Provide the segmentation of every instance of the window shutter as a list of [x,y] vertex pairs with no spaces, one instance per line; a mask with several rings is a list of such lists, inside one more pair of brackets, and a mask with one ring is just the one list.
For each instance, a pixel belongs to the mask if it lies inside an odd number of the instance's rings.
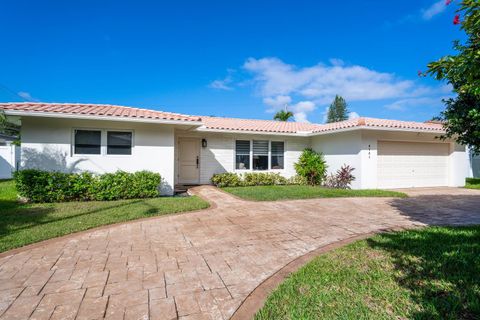
[[256,155],[263,155],[268,156],[268,141],[253,141],[253,154]]
[[271,144],[271,150],[272,154],[278,154],[282,155],[284,152],[284,142],[280,141],[272,141]]
[[250,141],[246,140],[237,140],[236,143],[236,153],[239,154],[246,155],[250,154]]

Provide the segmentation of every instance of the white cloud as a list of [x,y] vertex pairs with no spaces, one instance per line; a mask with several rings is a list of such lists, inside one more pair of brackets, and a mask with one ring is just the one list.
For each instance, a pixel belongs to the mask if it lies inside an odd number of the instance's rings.
[[294,115],[295,121],[300,122],[309,122],[307,118],[307,114],[312,111],[315,110],[315,105],[316,104],[311,101],[302,101],[290,106],[290,107]]
[[233,81],[233,74],[237,71],[234,69],[227,69],[227,75],[225,78],[212,81],[208,86],[211,88],[219,90],[225,90],[230,91],[228,90],[233,90],[233,85],[232,87]]
[[271,107],[270,109],[267,109],[267,112],[273,112],[271,113],[278,111],[282,109],[287,105],[291,103],[292,100],[290,96],[282,95],[278,95],[280,96],[272,97],[267,97],[263,99],[263,103]]
[[435,16],[445,11],[447,7],[445,0],[441,0],[434,3],[429,7],[426,9],[424,9],[420,12],[422,12],[422,18],[425,20],[429,20],[433,18]]
[[402,111],[406,111],[409,107],[426,106],[437,106],[442,105],[442,99],[449,97],[447,96],[438,96],[436,97],[425,97],[415,98],[401,99],[389,104],[385,105],[385,108],[389,110]]
[[234,90],[232,89],[234,88],[229,85],[232,81],[230,77],[227,77],[222,80],[216,80],[212,81],[209,85],[210,88],[221,90]]
[[269,106],[269,111],[296,100],[300,100],[304,103],[309,102],[308,108],[292,109],[298,119],[306,120],[308,114],[315,110],[316,106],[330,104],[337,94],[343,96],[348,102],[384,100],[391,99],[412,99],[439,94],[439,87],[429,87],[418,85],[415,81],[401,79],[391,73],[380,72],[358,65],[347,65],[341,60],[331,59],[331,64],[327,65],[321,63],[308,67],[299,67],[286,63],[274,57],[260,59],[250,58],[244,63],[244,69],[253,75],[253,82],[256,86],[257,93],[262,97],[265,104]]
[[17,93],[20,97],[27,101],[34,102],[32,101],[37,101],[37,99],[33,98],[29,92],[25,92],[21,91]]
[[348,114],[348,118],[349,120],[352,119],[356,119],[360,117],[360,115],[356,112],[351,112]]

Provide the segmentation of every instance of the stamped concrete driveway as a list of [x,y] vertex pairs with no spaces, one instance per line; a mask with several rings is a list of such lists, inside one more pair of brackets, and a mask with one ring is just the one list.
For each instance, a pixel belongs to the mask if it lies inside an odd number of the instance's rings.
[[294,259],[322,246],[360,234],[380,231],[385,229],[430,224],[480,224],[480,191],[457,189],[432,189],[406,190],[414,197],[407,199],[373,198],[315,199],[277,202],[250,202],[239,200],[212,187],[204,186],[193,191],[214,203],[211,209],[179,215],[154,218],[96,230],[59,239],[41,246],[27,248],[0,255],[0,319],[96,319],[100,318],[123,319],[228,319],[252,290],[276,271]]

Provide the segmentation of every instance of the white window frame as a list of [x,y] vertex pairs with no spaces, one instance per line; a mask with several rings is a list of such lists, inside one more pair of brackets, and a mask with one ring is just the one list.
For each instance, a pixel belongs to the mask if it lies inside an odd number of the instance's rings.
[[[101,128],[85,127],[76,127],[72,128],[71,137],[71,156],[74,157],[121,157],[121,158],[133,156],[135,151],[135,131],[131,129],[116,129],[118,128],[110,129]],[[75,153],[75,130],[94,131],[100,131],[101,135],[100,154],[81,154]],[[131,154],[127,155],[123,155],[107,154],[107,132],[131,132],[132,136],[131,149]]]
[[[128,157],[133,155],[134,153],[134,140],[135,142],[134,136],[134,132],[133,130],[125,129],[105,129],[105,156],[110,157]],[[108,132],[130,132],[131,134],[131,154],[121,155],[123,154],[108,154]]]
[[[267,172],[271,171],[276,172],[281,172],[285,171],[285,167],[286,167],[285,163],[286,157],[285,155],[286,151],[286,146],[287,144],[285,140],[277,139],[263,139],[261,138],[257,139],[237,138],[233,138],[233,147],[234,151],[233,156],[233,168],[234,172]],[[253,140],[262,141],[268,141],[268,170],[253,170]],[[249,152],[250,169],[236,169],[236,140],[245,141],[250,141],[250,154]],[[284,150],[283,154],[284,158],[284,164],[283,169],[271,169],[271,141],[278,142],[283,142],[284,146]]]
[[[103,134],[102,129],[98,128],[88,128],[80,127],[78,128],[73,128],[72,131],[72,135],[71,152],[72,156],[89,157],[99,157],[103,155]],[[100,133],[100,153],[98,154],[91,154],[75,153],[75,133],[77,130],[88,131],[99,131]]]
[[285,157],[286,149],[286,141],[282,140],[270,140],[269,143],[269,168],[271,168],[271,155],[272,157],[271,148],[271,142],[283,142],[283,168],[281,169],[269,169],[272,171],[284,171],[285,169],[285,165],[286,155]]

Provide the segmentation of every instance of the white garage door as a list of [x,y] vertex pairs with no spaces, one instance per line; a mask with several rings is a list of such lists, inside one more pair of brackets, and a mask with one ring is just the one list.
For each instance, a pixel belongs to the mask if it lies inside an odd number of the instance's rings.
[[378,141],[378,188],[385,188],[427,187],[438,186],[444,186],[448,185],[448,164],[449,144],[445,143],[423,143]]

